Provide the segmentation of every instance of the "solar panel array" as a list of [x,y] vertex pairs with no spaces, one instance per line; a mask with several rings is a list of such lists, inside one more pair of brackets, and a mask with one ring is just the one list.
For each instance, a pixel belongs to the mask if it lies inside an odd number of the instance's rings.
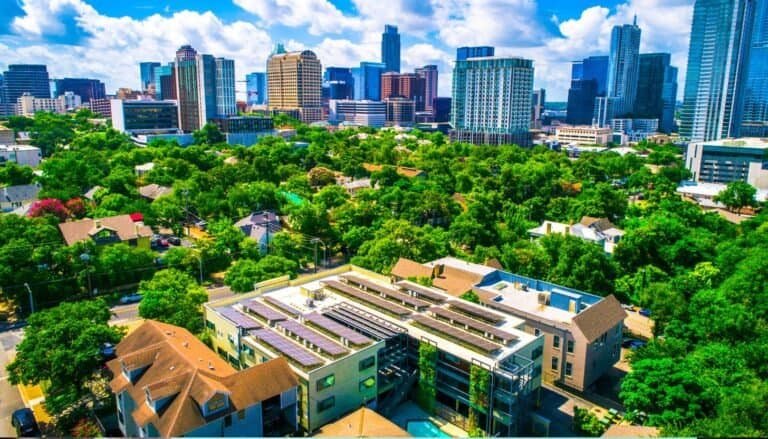
[[303,368],[310,368],[324,364],[324,361],[319,357],[315,355],[279,334],[267,329],[257,329],[249,332],[250,335],[265,343],[285,356],[301,365]]
[[349,352],[346,348],[307,328],[298,322],[291,320],[285,320],[277,324],[278,326],[311,344],[315,346],[324,353],[332,357],[335,357],[346,354]]
[[500,340],[505,344],[518,339],[518,337],[510,333],[490,325],[478,321],[459,313],[454,312],[440,307],[432,307],[427,310],[436,315],[467,326],[478,331],[489,334]]
[[389,298],[405,303],[418,309],[430,306],[431,304],[423,300],[414,297],[391,288],[377,284],[368,280],[352,275],[345,275],[344,278],[358,285],[364,286],[369,290],[379,293]]
[[298,317],[301,313],[293,307],[273,297],[267,296],[263,300],[269,304],[277,308],[283,312],[293,317]]
[[488,311],[479,306],[469,304],[469,303],[454,300],[447,303],[451,306],[451,307],[461,311],[466,314],[469,314],[491,323],[497,324],[505,320],[505,317],[496,313]]
[[409,290],[416,293],[421,296],[433,302],[437,303],[441,303],[447,300],[445,296],[428,288],[414,282],[404,280],[396,283],[397,286],[403,289]]
[[367,344],[371,342],[371,340],[363,335],[336,322],[320,314],[315,312],[304,315],[304,320],[323,330],[327,331],[339,337],[346,339],[350,343],[358,346]]
[[467,345],[473,349],[477,349],[485,353],[493,353],[502,347],[498,344],[491,342],[481,337],[467,333],[466,331],[446,324],[424,315],[417,314],[412,316],[413,321],[424,326],[454,339]]
[[337,292],[357,299],[398,316],[402,317],[410,315],[412,311],[406,308],[365,292],[336,280],[326,280],[322,282],[327,287]]
[[242,306],[250,312],[270,322],[275,321],[281,321],[286,319],[286,316],[263,304],[253,299],[246,301],[242,302]]
[[215,311],[221,316],[230,321],[239,327],[247,330],[261,328],[262,325],[238,310],[229,306],[216,308]]

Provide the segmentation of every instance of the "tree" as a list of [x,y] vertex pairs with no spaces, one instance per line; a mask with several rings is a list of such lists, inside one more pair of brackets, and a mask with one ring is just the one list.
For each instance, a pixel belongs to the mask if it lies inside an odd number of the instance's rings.
[[233,291],[240,293],[252,291],[255,283],[287,275],[293,279],[298,271],[298,263],[294,261],[280,256],[268,255],[256,262],[249,259],[242,259],[235,262],[225,275],[225,283],[231,287]]
[[101,345],[106,342],[118,343],[124,334],[123,328],[108,325],[111,314],[107,304],[101,300],[75,302],[65,302],[56,307],[33,314],[29,317],[23,340],[18,346],[15,359],[7,365],[10,381],[14,384],[37,384],[45,381],[51,385],[45,387],[47,408],[54,414],[60,413],[62,409],[74,403],[88,392],[85,384],[104,361],[99,352]]
[[0,184],[7,184],[13,186],[31,184],[35,176],[32,168],[28,166],[20,166],[13,162],[9,162],[0,167]]
[[188,274],[174,269],[165,269],[157,272],[150,280],[142,281],[139,287],[139,291],[143,296],[138,308],[140,317],[157,320],[174,325],[184,327],[194,334],[203,331],[203,315],[201,306],[209,299],[205,290],[197,284],[194,278]]
[[101,248],[95,262],[96,272],[94,278],[94,285],[107,286],[118,286],[136,282],[141,279],[147,279],[155,268],[155,254],[151,250],[137,247],[132,247],[124,243],[117,243]]
[[59,199],[47,198],[35,202],[29,209],[28,216],[35,218],[50,215],[58,219],[59,223],[65,221],[69,216],[69,212],[64,204]]
[[226,138],[216,124],[208,123],[199,130],[193,132],[194,143],[197,144],[213,145],[226,142]]
[[756,188],[748,183],[741,181],[735,181],[728,184],[726,188],[714,197],[714,201],[723,203],[729,210],[736,210],[739,214],[743,208],[749,206],[754,206],[758,203],[755,198],[756,192]]
[[327,168],[323,167],[315,167],[309,171],[308,176],[310,186],[317,187],[326,186],[335,182],[335,176],[334,172]]

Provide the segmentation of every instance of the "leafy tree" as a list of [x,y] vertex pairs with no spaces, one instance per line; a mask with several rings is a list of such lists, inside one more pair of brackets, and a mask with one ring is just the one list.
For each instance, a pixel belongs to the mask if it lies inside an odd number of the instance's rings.
[[174,269],[159,270],[150,280],[142,281],[139,287],[139,291],[143,296],[138,308],[140,317],[157,320],[174,325],[183,327],[194,333],[200,333],[203,329],[202,304],[207,301],[208,296],[205,290],[197,284],[194,278],[188,274]]
[[325,186],[329,185],[335,182],[335,176],[334,172],[327,168],[323,167],[315,167],[309,171],[308,176],[310,186],[316,187]]
[[155,268],[155,254],[151,250],[137,247],[132,247],[124,243],[118,243],[102,247],[95,261],[96,272],[94,278],[94,285],[109,286],[117,286],[136,282],[149,277]]
[[0,168],[0,184],[6,184],[11,186],[31,184],[35,176],[31,167],[27,166],[20,166],[15,163],[12,162],[6,163]]
[[217,125],[211,123],[207,123],[199,130],[193,132],[194,143],[200,145],[200,144],[213,145],[226,142],[226,139],[224,135],[220,130]]
[[35,202],[30,208],[28,216],[35,218],[50,215],[58,219],[59,223],[65,221],[69,216],[69,212],[65,205],[59,199],[47,198]]
[[46,406],[53,414],[58,414],[66,407],[74,403],[88,392],[85,384],[104,361],[100,354],[100,347],[104,342],[116,343],[121,339],[124,333],[122,328],[108,325],[111,312],[105,302],[101,300],[65,302],[56,307],[33,314],[29,317],[23,340],[18,346],[15,359],[7,365],[10,381],[14,384],[36,384],[45,382],[51,385],[44,387],[46,395]]
[[225,275],[225,283],[231,287],[234,292],[245,292],[252,291],[255,283],[287,275],[293,279],[298,271],[298,264],[294,261],[280,256],[268,255],[258,261],[246,259],[242,259],[235,262]]
[[743,208],[749,206],[755,206],[757,203],[755,197],[757,189],[748,183],[741,181],[735,181],[728,184],[726,188],[714,197],[714,201],[723,203],[729,210],[735,210],[740,213]]

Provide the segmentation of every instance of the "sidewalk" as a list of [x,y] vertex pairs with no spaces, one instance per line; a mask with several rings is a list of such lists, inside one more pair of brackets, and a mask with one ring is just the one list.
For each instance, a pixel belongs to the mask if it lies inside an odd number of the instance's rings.
[[45,409],[43,404],[45,399],[44,397],[42,388],[38,385],[18,385],[17,387],[25,405],[33,410],[36,419],[38,423],[44,423],[48,424],[52,422],[52,418]]

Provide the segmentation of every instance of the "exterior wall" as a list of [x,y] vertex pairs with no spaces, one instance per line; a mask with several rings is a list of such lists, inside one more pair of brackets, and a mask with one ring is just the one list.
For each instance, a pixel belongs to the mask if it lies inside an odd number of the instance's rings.
[[[565,340],[574,338],[570,335],[570,331],[566,329],[557,328],[544,322],[540,322],[531,320],[526,320],[525,327],[526,332],[533,334],[539,333],[542,337],[543,352],[541,361],[542,369],[542,380],[548,382],[553,382],[562,380],[564,376],[565,357],[564,352]],[[560,340],[560,348],[554,348],[554,339],[556,335]],[[557,357],[557,368],[552,368],[552,358]]]
[[607,128],[587,127],[559,127],[556,131],[557,140],[562,143],[573,143],[589,145],[606,145],[608,142],[611,135],[611,130]]
[[[709,145],[705,142],[689,144],[685,155],[685,166],[692,172],[694,181],[713,183],[721,183],[726,184],[734,181],[759,182],[766,178],[766,165],[768,161],[764,157],[765,151],[768,150],[768,146],[761,148],[755,147],[737,146]],[[759,188],[767,188],[764,186],[755,185]]]
[[218,418],[203,426],[184,435],[186,437],[240,437],[245,436],[256,437],[263,436],[261,403],[256,404],[241,411],[237,411]]
[[[119,425],[121,430],[126,437],[137,437],[139,434],[139,429],[134,420],[131,414],[138,407],[128,393],[124,391],[117,395],[118,419]],[[121,415],[123,422],[120,422]]]
[[5,162],[12,162],[22,166],[26,165],[27,166],[36,167],[40,164],[41,158],[41,152],[40,148],[23,145],[0,145],[0,163]]
[[610,369],[619,361],[620,355],[621,343],[623,336],[623,324],[619,323],[608,331],[606,337],[605,341],[598,340],[584,347],[585,353],[584,360],[581,364],[583,369],[577,373],[583,377],[582,389],[589,387],[596,380]]

